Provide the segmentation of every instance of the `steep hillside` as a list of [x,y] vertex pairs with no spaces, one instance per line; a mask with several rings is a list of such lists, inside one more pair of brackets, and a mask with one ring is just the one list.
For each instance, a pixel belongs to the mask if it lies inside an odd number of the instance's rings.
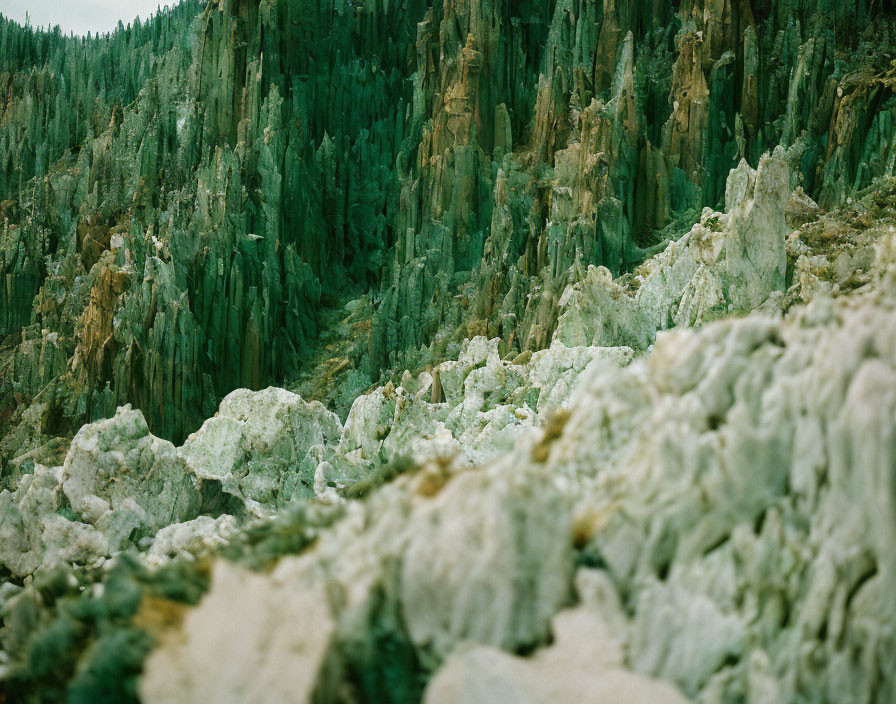
[[888,702],[896,700],[896,560],[896,356],[896,6],[889,0],[206,0],[187,0],[149,20],[100,37],[77,38],[0,23],[0,701],[279,701],[578,702],[625,691],[637,702]]
[[[374,309],[367,344],[352,348],[355,394],[388,370],[416,369],[457,355],[462,339],[478,334],[501,337],[509,349],[535,351],[550,342],[561,292],[589,265],[604,265],[614,276],[632,270],[654,246],[685,231],[704,206],[719,207],[729,169],[779,144],[789,148],[793,184],[828,209],[894,168],[892,21],[881,3],[831,4],[807,2],[613,3],[575,2],[330,2],[186,2],[150,23],[87,41],[3,25],[0,52],[4,78],[0,182],[3,211],[3,433],[70,435],[84,422],[108,416],[125,401],[143,410],[154,432],[177,441],[196,429],[230,390],[294,381],[313,357],[320,310],[366,293]],[[25,448],[20,440],[2,451],[6,463]]]

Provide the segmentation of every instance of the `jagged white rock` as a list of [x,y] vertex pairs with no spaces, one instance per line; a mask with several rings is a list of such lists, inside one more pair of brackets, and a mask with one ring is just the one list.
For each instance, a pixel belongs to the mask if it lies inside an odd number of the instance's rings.
[[208,516],[202,516],[192,521],[174,524],[159,530],[145,558],[147,563],[153,565],[162,565],[175,558],[191,561],[197,557],[208,554],[225,544],[238,533],[238,522],[233,516],[224,514],[216,519]]
[[784,218],[790,195],[787,155],[783,147],[778,146],[772,155],[764,154],[755,172],[744,160],[729,176],[726,188],[726,204],[729,209],[729,230],[725,240],[725,297],[737,310],[753,310],[763,303],[772,292],[784,290],[786,265],[785,239],[791,233]]
[[579,582],[596,582],[608,598],[598,604],[587,602],[579,608],[559,612],[552,620],[553,644],[526,659],[486,646],[462,645],[452,654],[430,682],[424,696],[425,704],[574,704],[590,701],[623,704],[685,704],[687,700],[671,684],[633,673],[625,668],[621,644],[612,624],[626,621],[613,587],[602,572],[579,573]]
[[74,511],[81,515],[85,522],[94,525],[107,536],[113,549],[120,549],[135,531],[153,533],[170,524],[193,519],[199,514],[200,506],[199,484],[189,472],[171,443],[151,435],[141,412],[126,406],[119,409],[113,418],[84,426],[74,437],[62,471],[61,486]]
[[261,515],[299,498],[314,497],[313,483],[318,464],[327,457],[329,450],[341,437],[343,429],[338,417],[318,402],[307,403],[298,395],[282,389],[272,387],[258,392],[241,389],[231,393],[222,401],[218,413],[187,439],[177,453],[199,478],[221,482],[223,491],[244,501],[250,513]]
[[[140,698],[147,704],[188,704],[199,701],[212,701],[224,704],[298,702],[309,702],[317,688],[334,625],[326,607],[326,594],[308,589],[297,588],[292,575],[279,570],[269,577],[254,574],[220,561],[215,567],[213,586],[198,608],[187,614],[180,636],[169,639],[148,658],[140,685]],[[238,603],[239,607],[221,619],[221,610]]]
[[784,292],[787,260],[785,242],[790,232],[785,218],[789,195],[788,155],[781,147],[763,156],[756,171],[743,161],[729,173],[726,191],[727,214],[705,209],[699,222],[679,240],[669,244],[663,252],[645,262],[636,272],[639,283],[634,295],[614,280],[607,269],[590,267],[584,279],[569,286],[560,300],[561,315],[554,339],[570,346],[592,345],[601,346],[628,345],[639,351],[646,351],[654,340],[656,332],[674,326],[700,325],[733,312],[750,312],[766,304],[768,308],[780,310],[780,298],[774,298]]
[[70,520],[58,513],[59,503],[58,493],[62,475],[62,467],[48,468],[36,465],[33,473],[24,476],[15,492],[0,491],[0,562],[15,576],[25,576],[50,563],[60,561],[88,564],[110,552],[109,539],[92,525],[76,520]]
[[[840,304],[821,299],[789,319],[754,316],[660,334],[653,354],[622,369],[603,359],[589,366],[562,416],[513,452],[482,469],[431,467],[398,479],[357,504],[303,556],[282,559],[276,579],[336,595],[328,607],[339,616],[327,654],[333,664],[348,658],[354,667],[375,666],[376,638],[388,637],[429,669],[448,663],[430,686],[429,701],[520,692],[542,702],[556,674],[558,691],[572,702],[583,687],[657,688],[648,696],[681,701],[672,689],[627,672],[665,679],[697,701],[722,701],[737,696],[756,702],[843,699],[871,703],[896,693],[895,667],[896,501],[893,477],[896,455],[896,306],[880,292]],[[618,609],[597,609],[612,638],[621,642],[625,660],[562,678],[564,660],[605,642],[589,610],[554,617],[570,601],[575,548],[580,559],[603,565],[604,602],[624,599],[631,619]],[[499,653],[544,644],[552,623],[557,644],[527,661]],[[190,674],[190,687],[203,689],[209,674]],[[262,610],[257,620],[273,630],[279,621]],[[232,611],[235,600],[218,603],[219,614]],[[334,685],[323,672],[318,687]]]
[[584,279],[569,286],[559,301],[561,313],[554,339],[568,347],[605,347],[626,346],[642,351],[646,350],[653,341],[656,328],[647,314],[622,286],[613,281],[611,273],[604,267],[589,266]]
[[[338,490],[358,480],[382,464],[404,456],[421,465],[434,459],[472,468],[511,450],[567,401],[577,379],[594,360],[607,359],[622,366],[630,362],[634,353],[630,348],[568,347],[556,342],[521,365],[500,359],[497,339],[475,338],[464,343],[458,360],[441,364],[435,373],[424,372],[416,379],[405,373],[402,386],[386,385],[356,399],[343,429],[336,415],[283,389],[236,390],[223,401],[218,412],[178,448],[150,434],[141,413],[124,406],[112,419],[85,426],[74,441],[64,468],[38,471],[43,493],[36,493],[29,478],[16,493],[0,493],[0,529],[10,534],[0,559],[16,575],[30,574],[47,559],[89,562],[156,535],[145,560],[156,565],[175,555],[189,556],[219,544],[232,534],[232,520],[273,515],[291,501],[315,497],[328,501],[340,501]],[[58,514],[60,483],[83,523]],[[433,375],[439,375],[447,401],[432,403]],[[215,521],[197,515],[201,512],[224,516]],[[66,541],[65,550],[47,548]]]

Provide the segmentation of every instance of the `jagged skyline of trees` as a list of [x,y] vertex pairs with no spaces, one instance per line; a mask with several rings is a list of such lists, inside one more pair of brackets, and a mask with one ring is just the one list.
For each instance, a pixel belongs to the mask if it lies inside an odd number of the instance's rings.
[[106,34],[135,23],[138,18],[141,23],[147,23],[156,15],[179,4],[179,0],[72,0],[62,4],[55,0],[3,0],[0,4],[0,15],[12,20],[23,26],[28,25],[50,31],[59,26],[63,34],[81,36]]

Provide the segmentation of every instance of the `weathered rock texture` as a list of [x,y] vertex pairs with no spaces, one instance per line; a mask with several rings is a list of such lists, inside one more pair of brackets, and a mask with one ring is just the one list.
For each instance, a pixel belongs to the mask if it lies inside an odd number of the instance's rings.
[[896,346],[896,7],[867,0],[601,0],[193,0],[105,37],[77,38],[0,23],[0,701],[566,702],[601,701],[891,704],[896,698]]
[[[388,685],[390,674],[406,685],[411,672],[438,670],[426,694],[426,701],[581,701],[584,693],[631,691],[636,701],[725,701],[741,697],[759,701],[888,701],[896,694],[893,589],[894,567],[893,418],[896,411],[896,311],[892,298],[870,293],[840,305],[821,299],[786,322],[758,316],[661,334],[651,356],[622,370],[610,361],[592,366],[559,419],[487,469],[430,466],[396,481],[356,506],[302,556],[281,561],[270,583],[325,591],[335,627],[329,648],[331,668],[305,680],[306,692],[351,681],[357,697],[401,701],[410,695]],[[195,691],[226,677],[226,658],[209,673],[166,653],[150,662],[149,679],[184,678]],[[593,564],[598,572],[578,571],[580,606],[574,614],[560,611],[573,601],[575,564]],[[501,654],[542,646],[551,631],[556,643],[528,660]],[[229,653],[216,636],[193,647]],[[682,693],[630,673],[625,668],[674,683]],[[382,672],[386,682],[354,678],[352,672]],[[222,617],[240,599],[217,606]],[[217,603],[218,580],[214,580],[209,605]]]
[[[322,309],[369,290],[374,310],[341,371],[354,373],[349,388],[377,379],[383,370],[419,369],[455,357],[464,337],[499,337],[517,353],[550,344],[564,290],[594,264],[616,276],[632,269],[669,236],[679,234],[704,206],[719,207],[729,170],[781,144],[788,149],[790,181],[827,209],[894,169],[892,21],[889,5],[811,1],[645,3],[630,1],[489,2],[246,0],[189,1],[153,20],[90,41],[26,29],[4,20],[0,29],[0,72],[4,78],[0,140],[0,336],[4,337],[0,386],[0,433],[20,438],[1,452],[6,463],[42,445],[36,436],[70,438],[84,422],[110,416],[126,402],[141,410],[153,432],[177,443],[199,427],[226,394],[239,387],[259,389],[310,373]],[[767,214],[747,208],[735,217],[744,243],[765,224]],[[762,290],[779,284],[778,251],[767,272]],[[757,305],[758,290],[733,294],[739,304]],[[728,273],[734,280],[743,273],[729,256]]]
[[[124,406],[111,419],[84,426],[75,437],[61,467],[48,468],[38,463],[10,490],[0,491],[0,528],[7,540],[0,548],[0,567],[19,579],[60,561],[89,566],[127,547],[150,547],[147,558],[153,565],[173,556],[200,556],[227,542],[243,519],[272,517],[299,502],[315,498],[332,503],[367,493],[382,473],[389,474],[397,466],[434,461],[474,467],[512,450],[525,433],[565,406],[579,376],[596,363],[610,362],[624,366],[634,357],[631,348],[567,347],[557,342],[519,365],[498,357],[498,341],[477,337],[466,344],[459,359],[441,364],[435,373],[423,372],[415,379],[406,373],[404,385],[380,387],[355,399],[344,427],[335,414],[284,389],[237,390],[225,397],[217,413],[178,448],[150,433],[142,413]],[[433,398],[436,376],[444,400]]]

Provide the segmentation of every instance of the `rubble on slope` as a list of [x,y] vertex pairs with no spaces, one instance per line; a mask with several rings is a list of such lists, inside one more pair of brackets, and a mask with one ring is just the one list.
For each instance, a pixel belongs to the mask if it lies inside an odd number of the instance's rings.
[[895,16],[887,3],[778,0],[739,2],[339,0],[190,0],[148,22],[85,41],[0,21],[0,602],[0,700],[95,702],[229,700],[578,702],[597,694],[650,701],[888,704],[896,699],[894,429],[896,414]]
[[[824,298],[789,319],[754,316],[662,333],[652,354],[621,370],[609,361],[592,365],[577,388],[558,428],[532,431],[530,439],[490,465],[473,471],[460,465],[400,476],[362,502],[349,505],[346,515],[300,556],[283,558],[268,580],[326,591],[334,628],[326,666],[305,684],[309,691],[351,681],[357,696],[401,700],[378,681],[353,680],[352,672],[412,669],[435,674],[429,700],[484,685],[464,642],[536,655],[531,662],[480,649],[477,654],[495,660],[489,685],[506,694],[563,651],[568,626],[589,614],[554,616],[574,602],[573,581],[595,573],[609,594],[598,613],[623,645],[625,668],[674,683],[688,699],[710,702],[742,697],[780,701],[806,701],[850,695],[854,702],[884,702],[896,694],[893,621],[893,569],[892,420],[896,407],[895,309],[890,278],[862,296],[836,303]],[[620,672],[617,659],[603,676],[595,669],[593,685],[653,686]],[[176,666],[166,654],[164,674],[184,678],[194,687],[219,674]],[[576,702],[576,681],[568,679],[553,692]],[[161,655],[148,666],[151,680],[163,676]],[[546,647],[553,617],[557,645]],[[536,702],[540,694],[540,681],[526,692]],[[208,640],[195,647],[215,650],[221,642]]]
[[[0,553],[0,563],[12,575],[21,578],[58,561],[89,565],[128,547],[150,548],[149,559],[158,561],[168,554],[201,554],[226,541],[225,535],[235,532],[229,521],[275,516],[295,502],[316,499],[332,502],[370,481],[380,471],[397,462],[423,463],[439,459],[476,467],[513,448],[521,436],[565,404],[578,377],[596,360],[608,359],[625,366],[633,357],[630,348],[570,348],[557,344],[519,365],[498,357],[498,341],[474,338],[464,346],[459,360],[441,364],[436,373],[423,372],[415,379],[406,374],[407,388],[390,383],[356,399],[344,426],[333,413],[286,390],[271,388],[261,391],[235,390],[223,400],[218,412],[178,448],[150,434],[141,412],[124,407],[111,419],[84,426],[75,438],[62,466],[49,469],[37,463],[12,491],[0,491],[0,527],[7,538]],[[208,523],[227,516],[228,522]],[[442,389],[434,399],[434,384]]]

